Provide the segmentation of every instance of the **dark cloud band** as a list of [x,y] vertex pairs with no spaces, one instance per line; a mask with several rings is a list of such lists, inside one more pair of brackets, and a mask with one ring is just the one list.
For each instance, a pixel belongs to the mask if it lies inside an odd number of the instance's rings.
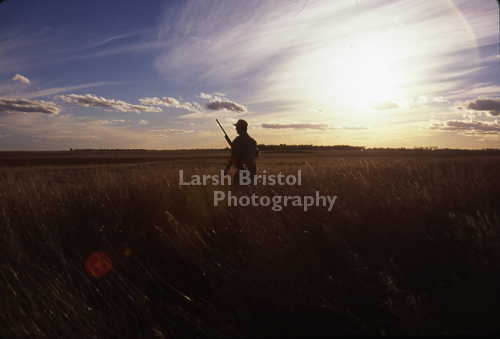
[[232,111],[238,113],[242,113],[247,111],[246,107],[243,106],[231,101],[215,100],[213,100],[206,104],[207,108],[211,110],[227,110]]
[[484,111],[493,116],[500,116],[500,98],[488,98],[480,97],[480,98],[456,104],[456,108],[463,110],[470,110],[478,112],[484,112]]
[[60,110],[55,103],[51,102],[47,102],[39,100],[17,99],[0,99],[0,112],[7,113],[34,113],[55,114],[59,114]]
[[99,98],[90,94],[82,95],[70,94],[68,95],[63,95],[59,96],[63,101],[70,103],[74,103],[81,106],[87,107],[91,106],[95,107],[108,108],[112,108],[122,112],[133,112],[137,113],[144,112],[162,112],[161,108],[143,106],[139,105],[135,105],[121,101],[116,101],[112,99]]
[[442,131],[455,132],[465,135],[471,136],[494,135],[500,135],[500,122],[496,120],[492,122],[486,122],[471,120],[466,120],[462,121],[456,120],[443,121],[445,122],[438,121],[436,122],[432,122],[425,126],[423,126],[423,129]]

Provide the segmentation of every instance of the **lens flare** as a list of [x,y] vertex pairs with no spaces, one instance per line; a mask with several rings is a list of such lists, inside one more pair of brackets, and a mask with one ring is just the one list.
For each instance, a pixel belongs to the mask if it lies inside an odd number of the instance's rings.
[[85,268],[87,272],[90,276],[97,277],[101,277],[107,274],[112,268],[112,263],[111,259],[108,254],[102,251],[96,251],[90,255],[87,259],[85,263]]

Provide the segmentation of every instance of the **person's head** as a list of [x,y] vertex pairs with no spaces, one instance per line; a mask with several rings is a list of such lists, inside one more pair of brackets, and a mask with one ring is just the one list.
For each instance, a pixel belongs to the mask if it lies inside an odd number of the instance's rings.
[[236,124],[234,124],[235,127],[238,134],[241,134],[242,132],[246,132],[248,127],[248,123],[244,120],[243,119],[239,119]]

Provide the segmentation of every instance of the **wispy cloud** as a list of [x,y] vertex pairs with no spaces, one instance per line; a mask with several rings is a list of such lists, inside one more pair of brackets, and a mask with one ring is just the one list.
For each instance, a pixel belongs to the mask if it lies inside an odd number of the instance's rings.
[[371,129],[367,126],[347,126],[349,125],[341,126],[332,126],[325,124],[321,124],[303,123],[301,124],[262,124],[262,128],[267,129],[284,129],[307,130],[333,130],[337,129],[356,130],[362,130]]
[[267,129],[290,129],[309,130],[327,130],[331,128],[331,127],[325,124],[315,124],[305,123],[303,124],[262,124],[262,128]]
[[125,44],[117,46],[106,48],[99,50],[87,49],[80,53],[73,53],[71,56],[61,57],[60,60],[65,62],[78,60],[81,59],[88,59],[108,57],[117,55],[121,54],[142,53],[148,52],[156,50],[161,50],[162,45],[156,42],[136,42],[138,43]]
[[416,101],[420,104],[425,104],[434,102],[439,103],[445,103],[449,101],[442,96],[436,96],[432,97],[428,96],[423,96],[423,95],[418,97],[418,101]]
[[149,33],[151,33],[151,30],[140,30],[142,31],[137,31],[124,33],[115,35],[110,37],[107,37],[100,41],[90,46],[92,47],[96,47],[104,45],[114,41],[121,40],[125,39],[130,37],[143,35]]
[[[0,74],[5,73],[5,70],[25,70],[34,67],[48,67],[66,62],[107,57],[121,54],[144,53],[161,49],[162,45],[157,42],[149,40],[153,37],[153,28],[132,31],[115,27],[104,30],[99,30],[92,26],[84,27],[73,25],[56,25],[40,29],[38,19],[33,22],[20,24],[0,33]],[[61,11],[67,10],[69,6],[61,5]],[[53,18],[56,23],[59,19]],[[73,43],[78,39],[78,44]],[[39,17],[43,16],[39,12]],[[80,29],[85,29],[84,33]],[[85,38],[81,37],[85,33]]]
[[110,119],[102,120],[100,119],[97,121],[103,124],[107,124],[122,123],[126,121],[122,119]]
[[[164,52],[156,61],[155,65],[160,72],[179,81],[204,81],[208,78],[212,81],[239,80],[249,79],[249,75],[253,72],[259,74],[264,70],[264,65],[283,52],[280,48],[284,45],[276,46],[277,41],[293,42],[293,37],[283,33],[287,30],[279,24],[285,13],[292,13],[295,9],[294,4],[256,1],[244,2],[191,1],[166,13],[164,24],[160,29],[160,40],[164,45]],[[252,57],[248,58],[250,50]]]
[[56,94],[74,91],[86,88],[103,86],[110,85],[114,84],[110,82],[95,82],[97,83],[92,83],[77,85],[61,87],[55,87],[31,92],[19,93],[13,93],[4,95],[4,97],[9,98],[30,99],[53,95]]
[[358,125],[354,125],[348,126],[346,125],[341,127],[342,129],[353,130],[365,130],[370,129],[372,128],[368,126]]
[[16,99],[0,99],[0,112],[7,113],[37,113],[52,114],[56,114],[60,113],[60,110],[55,103],[38,100]]
[[64,140],[68,139],[75,140],[98,139],[102,139],[102,137],[93,135],[76,135],[72,134],[68,135],[64,135],[60,134],[62,135],[41,135],[31,136],[33,137],[45,139],[60,140]]
[[195,131],[191,130],[177,130],[173,129],[165,130],[158,129],[156,130],[150,130],[147,132],[158,133],[191,133]]
[[446,121],[432,121],[425,124],[421,124],[421,128],[429,130],[441,131],[448,132],[456,132],[463,135],[470,136],[482,136],[489,135],[500,136],[500,122],[497,120],[490,122],[471,120],[450,120]]
[[70,103],[74,103],[81,106],[88,107],[112,108],[122,112],[133,112],[137,113],[146,112],[162,112],[161,108],[155,107],[150,107],[132,104],[121,101],[116,101],[112,99],[107,99],[89,94],[83,95],[70,94],[68,95],[60,95],[59,98],[66,102]]
[[322,114],[326,111],[323,109],[319,109],[319,108],[317,109],[308,109],[307,112],[309,113],[313,113]]
[[[300,14],[293,18],[303,5],[303,1],[275,2],[252,1],[244,2],[191,1],[165,14],[164,23],[159,31],[159,41],[164,44],[164,51],[156,60],[155,67],[169,79],[185,82],[208,82],[242,86],[248,91],[247,102],[266,97],[275,100],[305,100],[320,93],[326,98],[337,96],[340,100],[376,97],[379,101],[386,97],[417,97],[430,88],[433,97],[445,96],[449,92],[463,88],[471,79],[471,74],[458,74],[464,70],[478,69],[479,61],[475,37],[451,1],[432,2],[382,1],[357,6],[354,1],[334,1],[309,3]],[[397,108],[397,102],[372,104],[377,111]],[[480,36],[487,35],[486,30],[480,32]],[[435,81],[437,73],[442,81]]]
[[397,108],[401,108],[400,107],[396,102],[392,101],[379,101],[377,102],[369,102],[368,105],[373,109],[379,111],[388,110]]

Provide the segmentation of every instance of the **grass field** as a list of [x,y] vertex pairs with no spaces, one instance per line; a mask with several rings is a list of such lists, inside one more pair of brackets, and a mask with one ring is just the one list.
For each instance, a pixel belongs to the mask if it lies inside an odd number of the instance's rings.
[[[499,330],[500,311],[500,156],[477,152],[367,152],[337,151],[263,154],[258,165],[260,173],[294,175],[301,169],[302,185],[260,185],[239,191],[226,185],[179,186],[179,169],[186,175],[220,174],[228,157],[227,151],[208,151],[155,151],[0,152],[0,193],[1,299],[0,336],[6,338],[67,338],[263,336],[402,335],[489,334]],[[319,205],[307,209],[289,205],[276,212],[269,206],[214,206],[214,190],[249,196],[314,196],[316,191],[323,195],[338,196],[331,212]],[[112,269],[99,279],[88,274],[84,266],[88,256],[97,251],[104,251],[111,257]]]

